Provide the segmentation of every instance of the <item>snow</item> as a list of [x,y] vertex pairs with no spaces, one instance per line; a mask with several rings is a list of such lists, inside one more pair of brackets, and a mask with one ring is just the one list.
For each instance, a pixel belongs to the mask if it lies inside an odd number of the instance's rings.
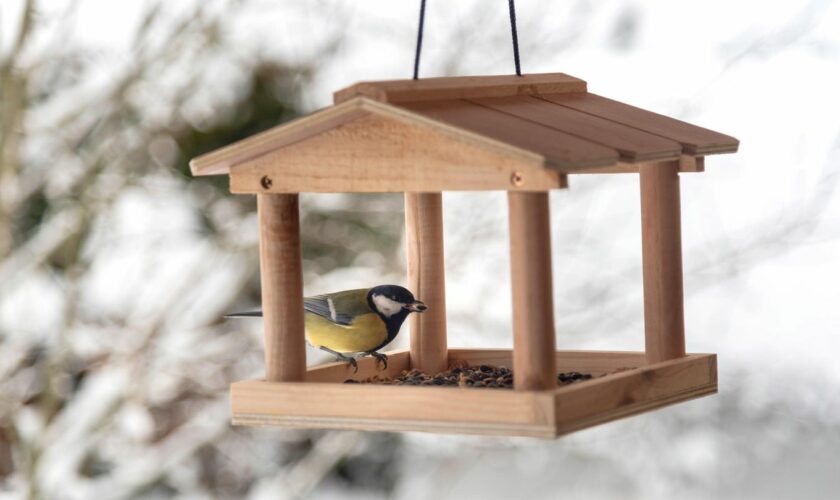
[[[583,432],[555,442],[404,434],[399,481],[391,498],[464,498],[480,491],[490,498],[555,498],[559,490],[573,498],[743,498],[765,492],[784,468],[811,498],[828,498],[838,487],[836,472],[818,465],[840,461],[840,367],[839,363],[840,198],[836,191],[840,161],[840,34],[840,2],[683,2],[626,0],[561,2],[517,1],[523,71],[560,71],[584,78],[593,92],[727,133],[742,141],[738,154],[707,157],[705,174],[682,174],[687,349],[719,353],[720,394]],[[51,423],[29,407],[15,404],[14,427],[23,439],[43,446],[39,475],[29,477],[48,493],[64,492],[67,498],[132,496],[155,477],[169,475],[182,498],[201,498],[195,452],[204,445],[226,450],[228,470],[253,477],[250,498],[268,498],[285,486],[328,498],[341,492],[336,486],[277,472],[275,441],[292,438],[278,431],[228,431],[225,385],[260,373],[259,322],[243,321],[234,333],[214,322],[236,303],[255,266],[256,218],[229,201],[214,202],[209,213],[238,248],[221,247],[202,235],[196,213],[209,196],[185,181],[154,175],[124,190],[115,179],[101,178],[102,192],[119,191],[112,206],[99,215],[83,257],[93,265],[75,289],[38,265],[37,257],[60,244],[64,233],[85,219],[72,209],[51,214],[25,249],[0,264],[0,282],[16,284],[0,289],[0,374],[11,373],[33,344],[46,343],[83,357],[114,357],[88,375],[80,391]],[[302,101],[309,110],[329,104],[332,91],[356,81],[409,77],[413,58],[417,2],[286,1],[206,2],[207,16],[230,9],[222,31],[231,50],[208,62],[206,54],[144,80],[127,98],[147,110],[144,124],[183,120],[197,126],[228,109],[255,59],[305,62],[323,57]],[[629,176],[573,176],[569,190],[551,194],[557,346],[575,349],[642,349],[643,342],[638,183]],[[454,346],[510,347],[511,343],[506,199],[502,193],[448,193],[444,194],[449,342]],[[64,169],[50,181],[53,193],[66,193],[85,166],[77,157],[52,157],[48,131],[72,104],[97,102],[146,49],[132,40],[147,4],[86,0],[74,17],[72,39],[92,60],[88,77],[68,85],[62,97],[43,103],[27,122],[37,134],[25,148],[36,169],[46,170],[56,160]],[[511,73],[506,4],[469,1],[428,4],[421,76]],[[385,282],[404,284],[404,269],[387,267],[380,255],[363,253],[352,266],[319,275],[306,271],[306,292],[312,294]],[[154,407],[183,404],[189,389],[202,393],[182,425],[156,443]],[[151,160],[164,169],[174,157],[171,141],[137,134],[116,145],[148,145]],[[21,400],[44,380],[26,369],[3,384],[3,402]],[[115,463],[113,472],[99,478],[80,478],[77,470],[85,452],[94,448]],[[324,447],[351,454],[359,438],[334,432],[312,455],[313,471],[323,466]],[[186,78],[204,76],[206,83],[180,107],[164,97]],[[165,3],[168,23],[153,26],[152,47],[195,3]],[[60,336],[69,291],[77,292],[85,320]],[[0,54],[8,50],[19,7],[3,5]],[[344,209],[342,195],[304,195],[303,208]],[[28,486],[22,476],[11,476],[0,491],[21,492]],[[43,6],[45,18],[57,24],[63,1]],[[43,33],[25,56],[33,62],[50,39]],[[323,51],[340,39],[333,55]],[[309,351],[310,364],[324,359]],[[395,347],[407,346],[405,333]]]

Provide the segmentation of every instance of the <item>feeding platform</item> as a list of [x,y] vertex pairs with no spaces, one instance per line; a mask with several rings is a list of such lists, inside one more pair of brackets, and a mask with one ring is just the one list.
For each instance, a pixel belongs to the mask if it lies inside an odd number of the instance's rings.
[[[194,159],[190,164],[194,175],[229,175],[232,192],[258,195],[262,296],[264,318],[266,378],[237,382],[230,387],[233,424],[400,431],[424,431],[552,437],[717,391],[715,354],[686,354],[684,336],[679,173],[704,171],[704,156],[737,151],[738,141],[732,137],[589,93],[585,81],[561,73],[520,76],[459,77],[359,83],[335,93],[334,105]],[[358,375],[342,362],[306,368],[298,194],[325,193],[405,192],[408,288],[429,306],[427,313],[410,316],[410,350],[391,353],[388,369],[378,373],[374,359],[360,359]],[[645,352],[557,351],[555,345],[548,190],[566,188],[568,175],[635,173],[640,180]],[[507,190],[508,194],[514,349],[453,349],[447,343],[443,248],[442,191]],[[343,384],[347,378],[392,377],[412,367],[433,374],[459,363],[512,366],[514,390]],[[557,387],[557,370],[593,373],[594,379]]]

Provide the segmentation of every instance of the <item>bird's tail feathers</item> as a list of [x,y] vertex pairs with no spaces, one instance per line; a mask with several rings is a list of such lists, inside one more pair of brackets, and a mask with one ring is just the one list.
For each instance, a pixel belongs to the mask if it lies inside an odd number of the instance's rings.
[[245,312],[239,312],[227,314],[223,318],[231,318],[254,317],[262,317],[262,311],[247,311]]

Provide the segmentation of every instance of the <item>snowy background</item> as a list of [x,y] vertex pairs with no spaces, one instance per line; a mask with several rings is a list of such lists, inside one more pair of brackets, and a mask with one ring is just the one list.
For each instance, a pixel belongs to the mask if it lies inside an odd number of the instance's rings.
[[[100,499],[123,498],[606,498],[836,498],[840,492],[840,291],[840,1],[517,1],[523,72],[565,72],[587,80],[591,91],[735,136],[742,142],[738,154],[708,157],[704,174],[682,174],[687,349],[719,355],[720,394],[580,432],[553,442],[523,439],[230,428],[226,386],[263,373],[259,321],[224,322],[221,314],[259,304],[255,200],[227,194],[226,179],[190,178],[186,164],[191,157],[331,103],[331,92],[359,80],[406,78],[411,74],[419,2],[284,1],[120,2],[101,0],[11,0],[0,8],[0,498]],[[627,176],[572,176],[569,190],[551,193],[557,342],[561,348],[643,349],[638,179]],[[503,193],[445,194],[449,343],[455,346],[511,346],[506,205]],[[402,200],[400,195],[303,195],[305,291],[312,294],[388,281],[404,282]],[[513,72],[506,1],[428,1],[421,76],[500,74]]]

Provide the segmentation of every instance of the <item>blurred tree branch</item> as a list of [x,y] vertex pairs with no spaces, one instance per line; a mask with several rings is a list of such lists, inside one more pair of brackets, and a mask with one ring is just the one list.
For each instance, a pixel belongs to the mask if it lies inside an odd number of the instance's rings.
[[[239,449],[230,444],[243,438],[227,424],[226,385],[260,370],[258,338],[232,334],[232,326],[213,321],[185,326],[183,309],[194,307],[202,286],[226,262],[241,262],[232,269],[222,300],[202,308],[199,318],[217,318],[245,293],[257,295],[254,241],[241,241],[242,223],[252,221],[253,199],[229,196],[225,179],[191,179],[187,167],[188,159],[300,115],[300,90],[313,75],[313,68],[239,53],[226,44],[222,23],[231,21],[242,2],[200,3],[176,13],[164,2],[149,4],[130,39],[131,60],[107,67],[68,39],[57,38],[22,58],[30,38],[45,39],[38,5],[32,0],[26,3],[15,42],[2,61],[2,170],[0,174],[0,300],[10,301],[25,284],[42,275],[61,293],[60,320],[52,332],[23,331],[0,320],[0,487],[14,485],[27,497],[126,498],[175,489],[205,494],[239,496],[259,481],[259,474],[276,478],[280,465],[272,461],[264,471],[249,470],[257,448],[283,455],[283,435]],[[143,192],[152,200],[166,199],[165,189],[178,190],[200,223],[193,236],[219,256],[192,264],[163,290],[137,289],[137,295],[157,296],[161,307],[142,312],[130,307],[120,314],[104,314],[86,298],[102,253],[119,244],[116,211],[129,192]],[[401,229],[391,224],[385,234],[373,229],[377,216],[357,213],[361,200],[348,200],[347,208],[335,218],[313,206],[308,216],[314,217],[306,241],[322,271],[353,261],[354,254],[387,242],[386,248],[395,249]],[[303,441],[315,453],[294,469],[297,490],[312,489],[350,450],[337,448],[329,465],[316,458],[333,441],[312,440],[305,434],[292,434],[288,447]],[[317,233],[326,226],[357,225],[366,235],[356,247],[345,248]],[[207,84],[220,59],[242,71],[241,88],[219,89]],[[215,463],[235,473],[207,470],[193,483],[174,471],[180,467],[214,467]],[[338,37],[327,41],[317,58],[329,58],[339,46]],[[72,19],[75,1],[61,19]],[[205,460],[208,454],[232,461]],[[153,246],[154,234],[143,238]]]

